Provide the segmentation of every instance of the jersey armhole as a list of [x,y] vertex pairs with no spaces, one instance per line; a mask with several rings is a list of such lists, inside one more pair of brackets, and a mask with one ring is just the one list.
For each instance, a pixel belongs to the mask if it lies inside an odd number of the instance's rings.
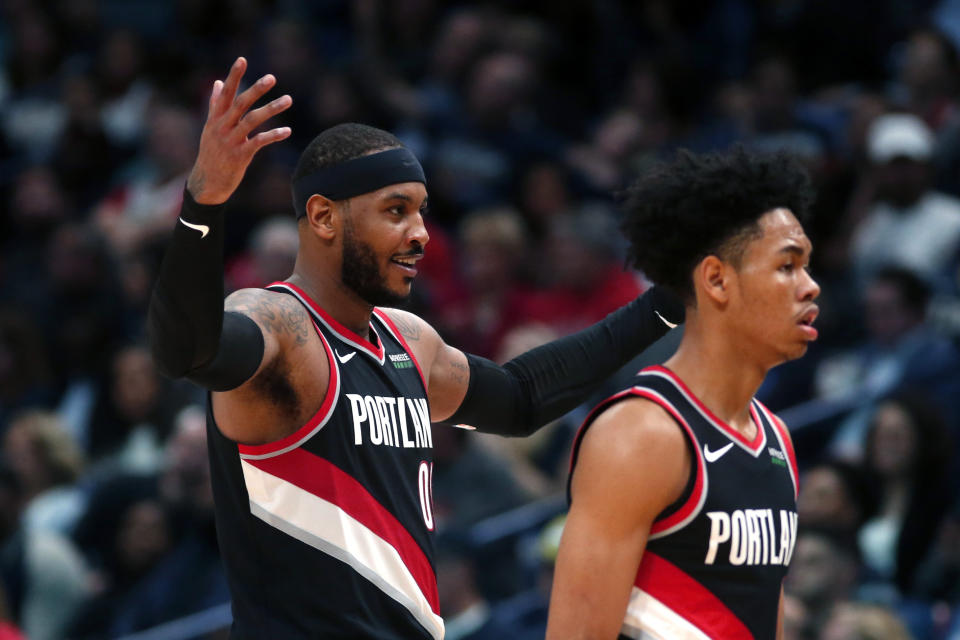
[[329,367],[329,378],[326,393],[319,409],[308,422],[289,435],[275,441],[260,445],[249,445],[237,444],[240,457],[246,459],[260,459],[277,456],[298,447],[320,430],[329,420],[333,413],[340,393],[340,376],[332,348],[315,321],[311,321],[314,327],[327,355]]

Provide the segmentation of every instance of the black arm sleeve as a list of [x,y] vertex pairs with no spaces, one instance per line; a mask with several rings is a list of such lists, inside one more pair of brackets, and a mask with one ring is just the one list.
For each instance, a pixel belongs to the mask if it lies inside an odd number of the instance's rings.
[[684,315],[683,305],[670,294],[655,287],[639,298],[609,315],[602,321],[579,332],[533,349],[500,366],[486,359],[468,354],[470,376],[467,393],[459,408],[446,422],[469,424],[484,432],[513,436],[527,436],[541,426],[563,415],[585,400],[608,377],[663,335],[675,324],[681,322]]
[[223,256],[223,212],[225,205],[199,205],[185,188],[181,214],[163,261],[150,302],[147,320],[151,351],[160,371],[170,377],[186,377],[209,389],[219,391],[235,388],[251,377],[259,366],[264,350],[263,336],[258,326],[250,319],[239,313],[224,313]]

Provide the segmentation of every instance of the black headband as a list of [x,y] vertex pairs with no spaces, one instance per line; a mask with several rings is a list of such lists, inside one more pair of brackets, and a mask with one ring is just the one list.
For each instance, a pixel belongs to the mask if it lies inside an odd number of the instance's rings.
[[312,195],[319,194],[336,201],[371,192],[388,185],[409,182],[426,182],[422,167],[414,155],[406,148],[400,147],[356,158],[337,165],[321,169],[314,173],[302,176],[292,186],[293,202],[298,218],[306,215],[306,203]]

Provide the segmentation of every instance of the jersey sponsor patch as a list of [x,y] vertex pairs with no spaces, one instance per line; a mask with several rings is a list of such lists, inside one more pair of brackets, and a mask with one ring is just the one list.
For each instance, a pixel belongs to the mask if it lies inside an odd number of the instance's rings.
[[414,368],[415,365],[410,357],[407,353],[401,353],[399,354],[389,354],[389,358],[395,369],[403,369]]

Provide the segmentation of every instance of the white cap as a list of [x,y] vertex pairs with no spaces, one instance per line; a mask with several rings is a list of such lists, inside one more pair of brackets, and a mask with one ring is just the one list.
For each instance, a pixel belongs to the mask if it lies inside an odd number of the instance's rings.
[[870,126],[867,143],[870,160],[877,164],[883,164],[897,157],[906,157],[919,161],[928,160],[932,155],[934,148],[934,135],[928,126],[918,117],[908,114],[885,114],[876,118]]

